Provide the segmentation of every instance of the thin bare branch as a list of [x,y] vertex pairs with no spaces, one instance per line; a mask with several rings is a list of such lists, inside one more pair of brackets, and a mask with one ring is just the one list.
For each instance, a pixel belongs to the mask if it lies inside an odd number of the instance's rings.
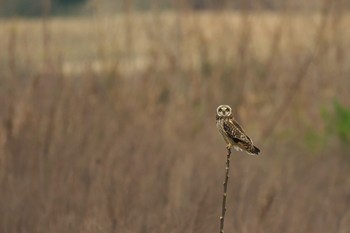
[[231,151],[232,150],[228,149],[226,165],[225,171],[226,169],[225,178],[225,179],[223,183],[224,189],[223,193],[222,208],[222,213],[220,217],[220,233],[223,233],[224,231],[224,224],[226,209],[227,209],[226,206],[227,190],[229,174],[230,162]]

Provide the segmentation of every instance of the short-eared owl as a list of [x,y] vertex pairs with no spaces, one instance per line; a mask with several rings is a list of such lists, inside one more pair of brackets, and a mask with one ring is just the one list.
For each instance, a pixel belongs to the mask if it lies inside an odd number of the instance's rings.
[[246,134],[243,129],[234,119],[232,115],[232,110],[230,106],[226,105],[220,105],[217,109],[216,120],[216,124],[219,131],[222,135],[224,139],[227,144],[227,149],[231,149],[233,146],[237,150],[245,150],[248,154],[257,155],[261,151],[256,147],[254,146],[252,141]]

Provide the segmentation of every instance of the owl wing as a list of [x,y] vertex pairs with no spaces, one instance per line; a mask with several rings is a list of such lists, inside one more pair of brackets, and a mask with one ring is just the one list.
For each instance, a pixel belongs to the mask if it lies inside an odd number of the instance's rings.
[[251,145],[252,144],[252,140],[246,135],[242,127],[236,122],[232,119],[228,119],[230,120],[224,122],[223,124],[224,130],[228,137],[230,137],[235,143],[242,144],[247,144]]
[[248,138],[248,139],[252,144],[252,141],[248,135],[247,135],[243,129],[238,123],[239,122],[234,121],[236,120],[230,119],[230,123],[231,121],[232,123],[233,124],[241,131],[244,136]]
[[248,153],[254,155],[258,155],[260,151],[260,149],[254,146],[252,141],[245,133],[243,129],[237,122],[232,119],[228,119],[230,120],[224,122],[223,124],[224,130],[227,136],[232,139],[234,143],[236,143],[239,148],[243,149]]

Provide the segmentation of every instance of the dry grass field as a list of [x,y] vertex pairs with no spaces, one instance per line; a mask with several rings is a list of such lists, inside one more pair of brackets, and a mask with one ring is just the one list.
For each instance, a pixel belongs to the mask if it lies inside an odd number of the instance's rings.
[[[231,104],[236,117],[263,153],[258,158],[239,152],[232,153],[225,232],[250,233],[345,233],[350,231],[350,179],[349,134],[350,78],[350,17],[347,12],[330,8],[321,13],[257,13],[220,11],[199,13],[190,11],[138,13],[134,12],[106,17],[99,15],[92,18],[2,19],[0,25],[0,233],[65,233],[72,232],[91,233],[218,232],[226,153],[225,145],[215,127],[215,109],[220,104]],[[341,106],[338,116],[335,102]]]

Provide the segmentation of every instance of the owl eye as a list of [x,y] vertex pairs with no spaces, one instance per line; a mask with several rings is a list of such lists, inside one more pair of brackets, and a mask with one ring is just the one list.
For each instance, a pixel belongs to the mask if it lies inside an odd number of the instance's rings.
[[219,112],[222,112],[222,109],[219,109]]

